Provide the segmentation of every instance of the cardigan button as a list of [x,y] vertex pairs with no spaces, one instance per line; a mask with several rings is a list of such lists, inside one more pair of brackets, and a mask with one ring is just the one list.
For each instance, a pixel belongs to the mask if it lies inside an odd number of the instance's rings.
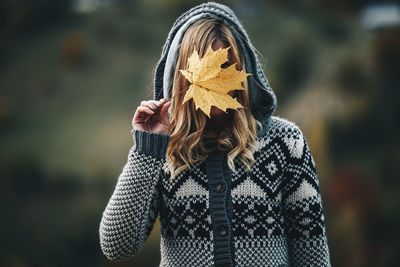
[[218,183],[217,183],[216,187],[216,191],[219,192],[224,192],[225,190],[225,183],[221,182],[220,182]]
[[227,230],[227,226],[224,224],[220,224],[222,225],[218,225],[216,229],[218,233],[218,235],[223,236],[227,235],[228,231]]

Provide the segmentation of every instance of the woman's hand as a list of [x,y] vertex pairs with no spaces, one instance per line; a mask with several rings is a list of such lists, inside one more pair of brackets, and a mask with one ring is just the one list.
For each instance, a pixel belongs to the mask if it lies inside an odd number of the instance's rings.
[[132,122],[133,129],[141,130],[155,133],[159,133],[168,134],[170,125],[168,114],[168,109],[171,104],[171,102],[166,99],[163,99],[159,101],[154,100],[142,101],[140,105],[137,109],[134,115]]

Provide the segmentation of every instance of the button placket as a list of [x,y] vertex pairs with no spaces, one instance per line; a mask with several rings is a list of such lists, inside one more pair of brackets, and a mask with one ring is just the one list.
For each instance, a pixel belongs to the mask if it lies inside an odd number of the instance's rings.
[[229,217],[227,211],[227,193],[229,189],[229,185],[225,178],[224,167],[224,160],[225,156],[219,152],[211,152],[206,162],[208,180],[209,184],[209,201],[211,220],[214,236],[213,240],[214,244],[214,256],[215,266],[230,266],[233,264],[232,253],[231,240],[230,236],[231,232],[229,224]]

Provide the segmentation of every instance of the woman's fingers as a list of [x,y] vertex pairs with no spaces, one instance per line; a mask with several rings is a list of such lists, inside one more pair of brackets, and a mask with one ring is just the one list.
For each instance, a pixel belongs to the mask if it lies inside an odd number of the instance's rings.
[[146,107],[150,109],[155,111],[158,107],[154,102],[148,101],[142,101],[140,105],[140,107]]
[[149,107],[145,106],[139,106],[137,109],[139,113],[146,113],[150,115],[152,115],[156,112],[152,110]]
[[161,106],[161,101],[153,100],[149,100],[149,102],[153,103],[157,106],[159,106],[157,107]]
[[166,125],[169,125],[170,121],[169,122],[168,110],[171,105],[171,102],[169,101],[165,103],[162,107],[160,111],[160,114],[161,122]]
[[[154,116],[158,116],[162,119],[161,120],[165,121],[165,116],[169,116],[167,115],[165,115],[171,103],[171,102],[166,99],[162,99],[158,101],[153,100],[142,102],[143,105],[150,107],[153,105],[154,105],[152,108],[154,108],[154,106],[158,107],[155,109],[153,109],[155,112]],[[153,116],[150,116],[144,120],[146,124],[150,119]]]
[[171,104],[170,100],[169,102],[167,102],[164,104],[163,105],[161,109],[160,114],[163,114],[168,112],[168,108],[169,108]]
[[146,130],[152,132],[157,132],[168,133],[168,128],[170,124],[169,119],[168,113],[168,109],[172,103],[166,99],[162,99],[158,101],[154,100],[142,101],[136,110],[132,123],[134,129],[139,129]]
[[151,110],[155,111],[161,107],[165,103],[165,99],[163,99],[159,101],[153,100],[143,101],[141,102],[141,106],[150,108]]
[[159,112],[167,102],[171,103],[166,99],[162,99],[158,101],[155,100],[141,101],[140,106],[137,108],[138,112],[142,113],[144,112],[150,115],[154,115],[154,114]]

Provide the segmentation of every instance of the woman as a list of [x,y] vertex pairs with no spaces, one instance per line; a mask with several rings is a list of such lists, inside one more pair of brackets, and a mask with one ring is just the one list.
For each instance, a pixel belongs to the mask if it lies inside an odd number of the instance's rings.
[[[330,262],[322,202],[314,160],[302,131],[294,122],[272,115],[277,105],[277,100],[263,72],[247,34],[231,9],[224,5],[210,2],[195,7],[181,15],[173,25],[155,71],[154,100],[142,101],[135,113],[132,123],[133,145],[129,152],[128,159],[102,217],[100,225],[100,240],[103,253],[112,261],[120,261],[138,254],[153,228],[156,217],[160,215],[161,231],[161,266],[330,266]],[[201,109],[196,109],[193,99],[183,103],[185,91],[190,85],[180,71],[186,68],[188,60],[194,49],[198,49],[199,56],[203,57],[208,47],[216,50],[229,47],[228,62],[220,67],[225,68],[237,62],[236,69],[251,73],[244,85],[245,90],[231,90],[228,95],[236,98],[245,108],[221,110],[212,105],[210,119]]]

